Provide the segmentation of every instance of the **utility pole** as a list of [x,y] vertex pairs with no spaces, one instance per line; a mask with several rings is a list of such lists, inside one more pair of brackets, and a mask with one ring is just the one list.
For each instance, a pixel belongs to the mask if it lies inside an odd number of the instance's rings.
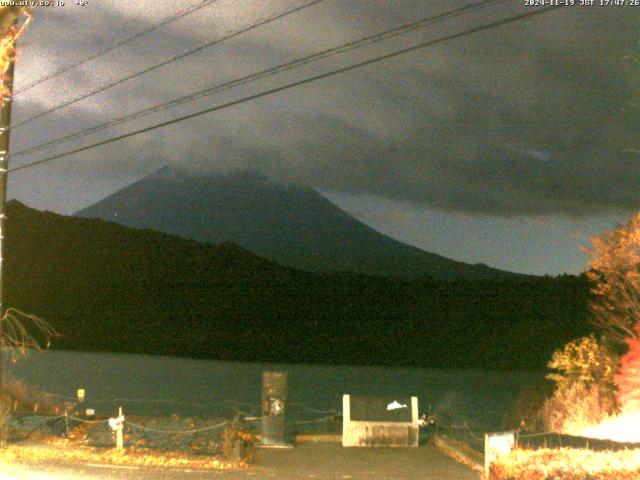
[[[4,258],[5,208],[7,193],[8,162],[12,100],[14,68],[15,64],[13,56],[10,61],[3,80],[3,87],[0,120],[0,319],[4,316],[6,307],[4,300]],[[2,338],[1,334],[2,322],[0,322],[0,339]],[[2,370],[0,367],[0,382],[2,378]],[[0,355],[0,362],[3,360]],[[13,25],[17,25],[17,21]]]
[[4,414],[3,395],[4,385],[4,363],[5,357],[3,335],[3,321],[6,309],[4,294],[4,282],[5,278],[4,267],[5,235],[5,209],[7,193],[8,161],[10,130],[14,67],[15,63],[14,58],[12,58],[6,71],[3,81],[3,87],[0,120],[0,449],[4,447],[4,437],[5,433],[4,422],[5,415]]
[[[5,356],[2,326],[6,309],[4,294],[4,283],[5,277],[4,270],[5,230],[5,210],[7,191],[8,163],[12,100],[15,59],[15,38],[12,45],[8,47],[6,58],[7,63],[2,80],[2,96],[0,120],[0,449],[4,447],[5,434],[3,397],[4,383],[4,371]],[[17,30],[18,19],[16,15],[11,27],[15,32]]]

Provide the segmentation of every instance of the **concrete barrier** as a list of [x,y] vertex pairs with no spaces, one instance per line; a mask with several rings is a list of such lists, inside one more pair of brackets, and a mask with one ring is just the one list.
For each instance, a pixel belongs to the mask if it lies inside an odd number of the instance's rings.
[[411,397],[409,401],[410,405],[401,403],[396,400],[381,398],[355,397],[345,394],[343,398],[343,428],[342,443],[344,447],[369,447],[376,446],[399,447],[419,447],[418,407],[417,397]]

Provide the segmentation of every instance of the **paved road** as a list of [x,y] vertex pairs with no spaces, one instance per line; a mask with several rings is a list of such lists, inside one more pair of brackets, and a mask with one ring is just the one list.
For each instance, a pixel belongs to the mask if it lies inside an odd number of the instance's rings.
[[101,480],[107,479],[122,480],[172,480],[176,479],[195,480],[213,479],[228,480],[273,479],[296,480],[307,479],[332,480],[479,480],[478,474],[452,460],[430,445],[416,449],[375,449],[343,448],[337,444],[303,444],[293,449],[257,449],[255,460],[249,469],[237,471],[203,471],[183,469],[175,469],[106,467],[93,465],[53,464],[42,464],[26,466],[16,466],[0,465],[0,479],[5,480]]

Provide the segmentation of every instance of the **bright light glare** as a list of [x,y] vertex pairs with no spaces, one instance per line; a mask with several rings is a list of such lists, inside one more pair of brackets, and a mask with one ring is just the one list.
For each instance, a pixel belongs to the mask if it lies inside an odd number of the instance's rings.
[[88,480],[97,479],[97,477],[87,476],[89,475],[76,476],[67,472],[58,474],[52,473],[34,471],[28,467],[13,465],[9,463],[0,462],[0,480],[64,480],[81,479]]
[[640,411],[631,413],[623,414],[604,421],[597,425],[580,430],[579,435],[592,438],[612,440],[622,442],[640,442]]

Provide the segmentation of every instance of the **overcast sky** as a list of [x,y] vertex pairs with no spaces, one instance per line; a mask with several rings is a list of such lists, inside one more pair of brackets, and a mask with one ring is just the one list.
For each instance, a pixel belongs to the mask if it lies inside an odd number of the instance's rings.
[[[401,56],[13,174],[10,178],[10,195],[36,208],[70,214],[169,163],[192,172],[254,170],[276,180],[310,185],[365,222],[397,239],[458,260],[527,273],[578,273],[587,259],[578,249],[589,237],[628,219],[640,206],[640,119],[630,103],[639,95],[628,56],[638,51],[640,7],[574,7],[564,8]],[[47,115],[14,130],[11,148],[13,152],[248,74],[390,28],[466,5],[470,1],[420,0],[326,0]],[[14,97],[13,124],[73,98],[298,5],[309,0],[221,0]],[[33,22],[20,42],[16,89],[144,30],[176,12],[197,4],[199,0],[155,1],[89,0],[84,7],[68,0],[66,6],[35,9]],[[512,15],[534,10],[522,0],[511,0],[428,26],[406,35],[174,108],[40,153],[12,158],[13,167],[148,125]]]

